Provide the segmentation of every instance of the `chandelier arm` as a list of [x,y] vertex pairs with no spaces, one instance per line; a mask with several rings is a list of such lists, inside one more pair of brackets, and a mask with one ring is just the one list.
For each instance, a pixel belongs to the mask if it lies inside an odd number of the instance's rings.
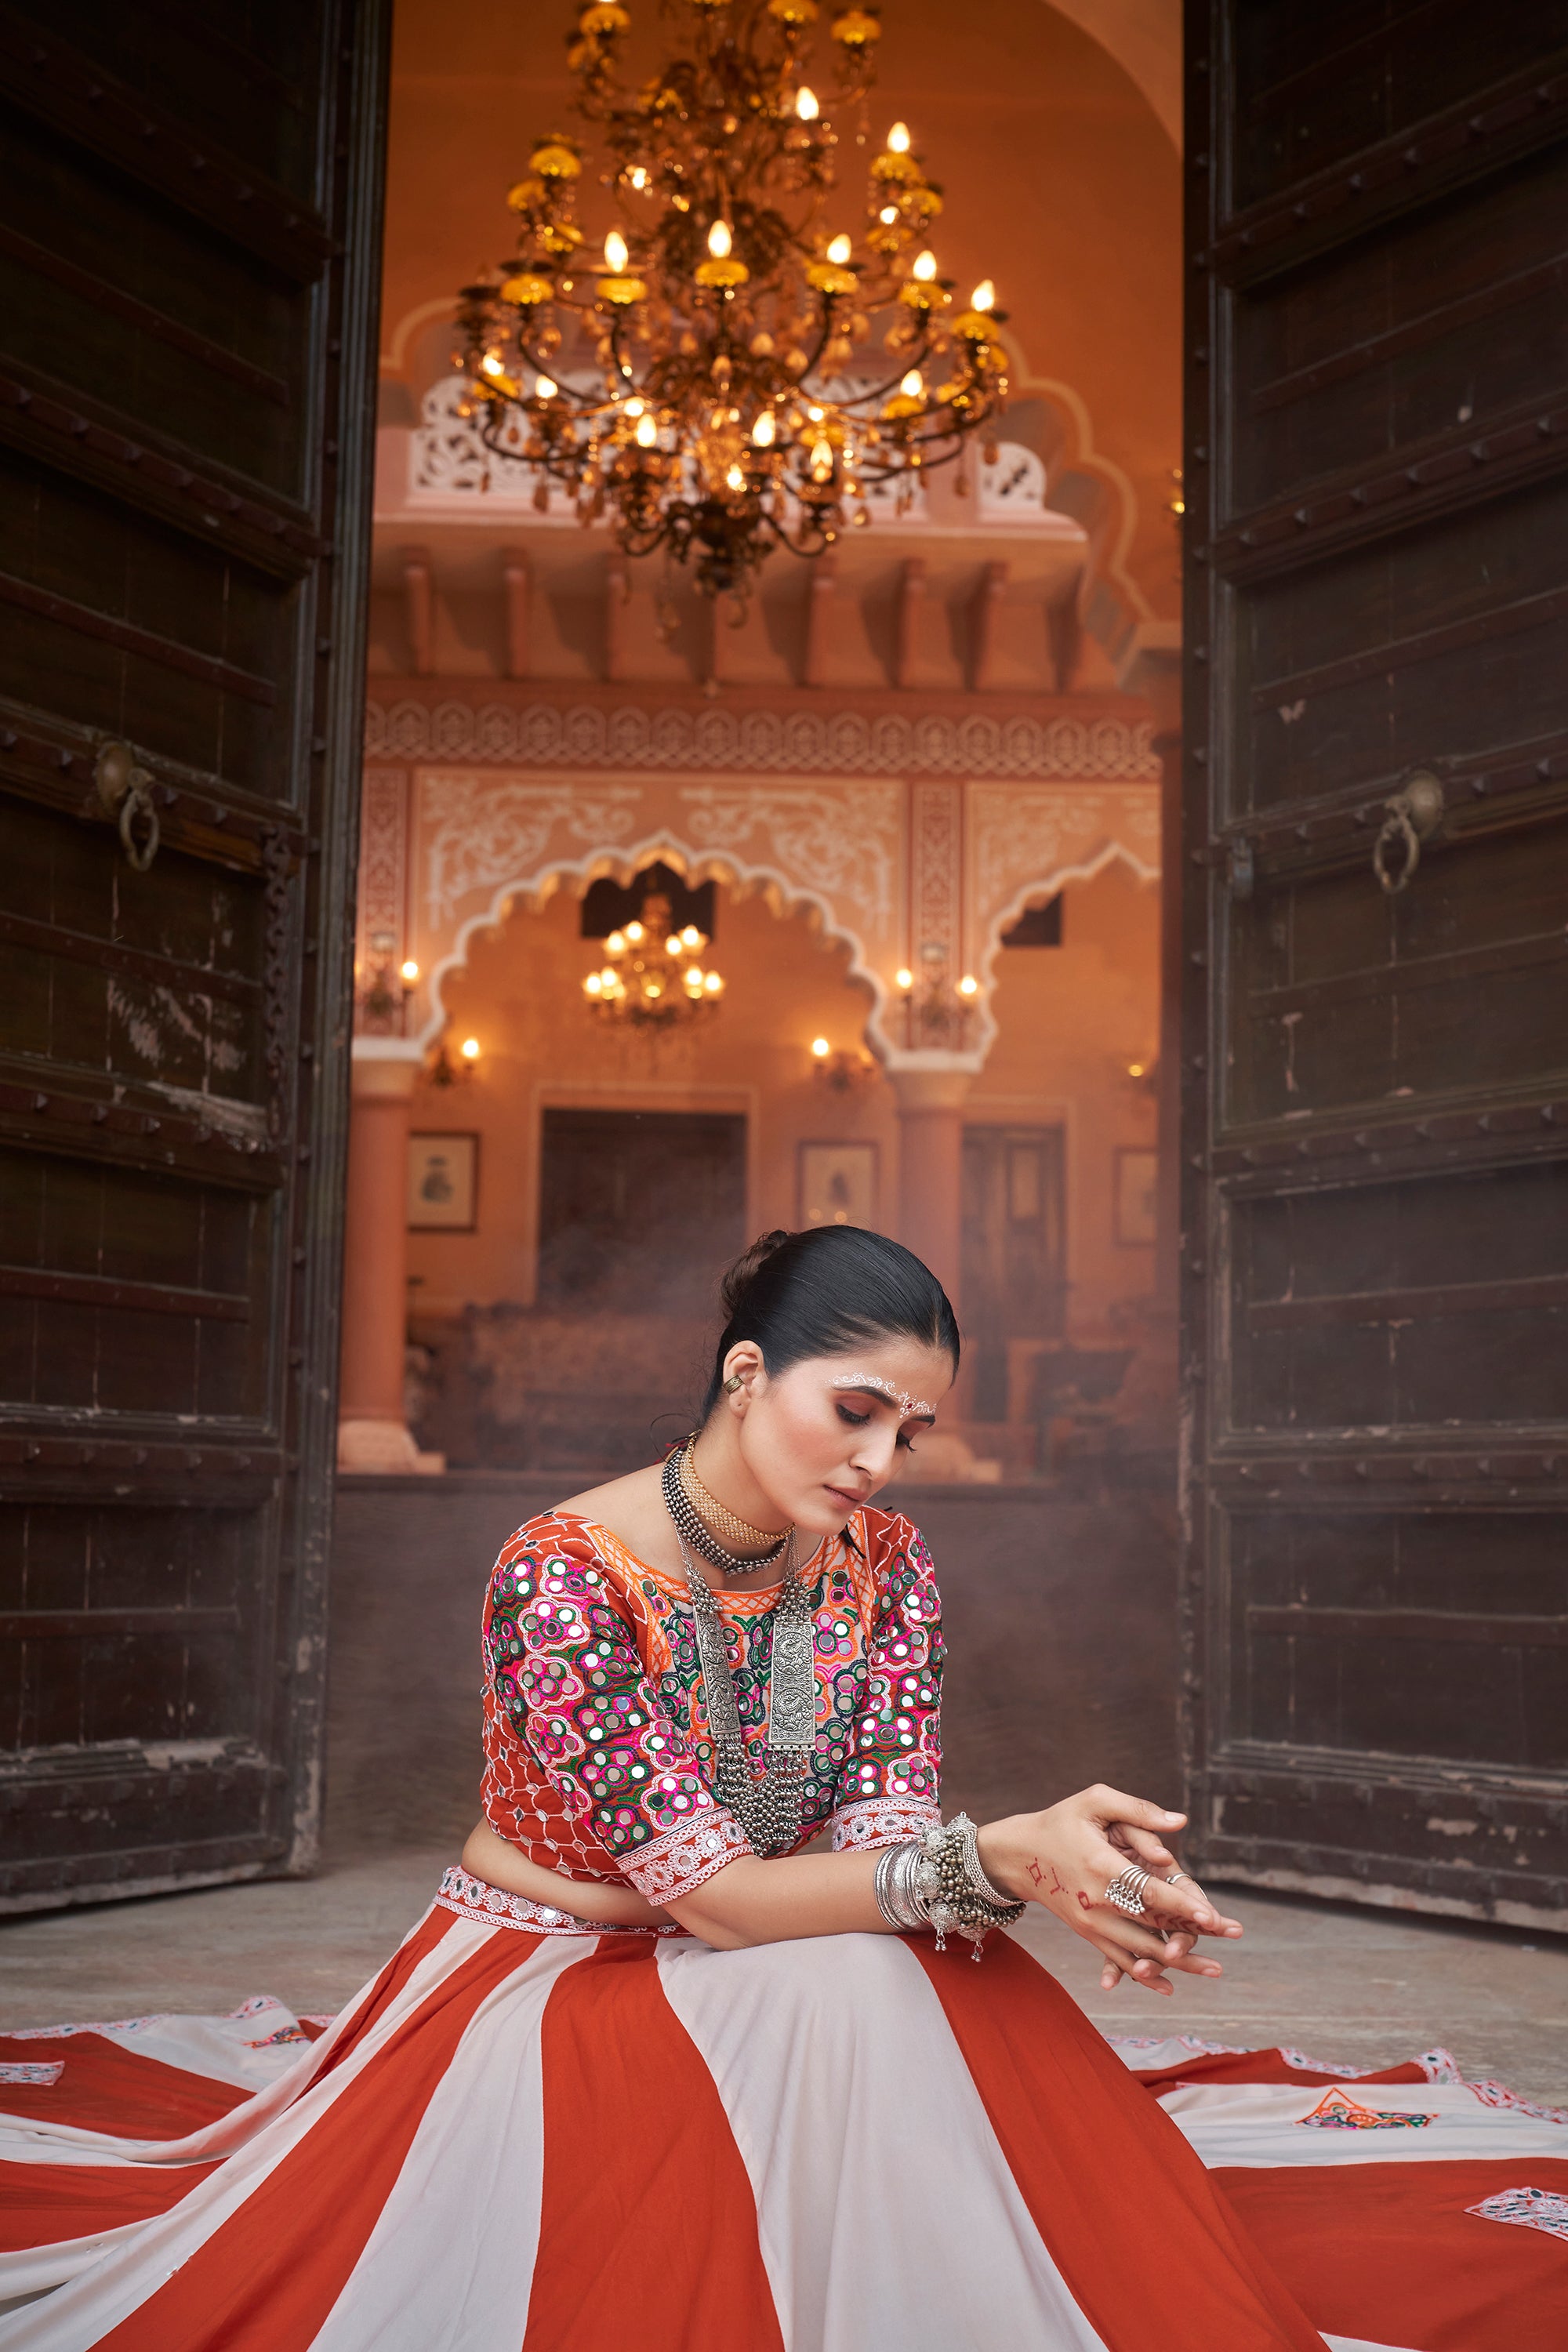
[[833,404],[845,411],[856,411],[870,401],[882,402],[897,388],[911,367],[922,366],[931,354],[932,331],[929,323],[920,343],[905,355],[904,362],[899,372],[889,377],[879,386],[871,388],[850,398],[836,400]]
[[807,378],[814,373],[833,333],[835,296],[825,294],[822,298],[824,312],[822,330],[815,348],[809,355],[796,380],[798,386],[805,386]]
[[608,336],[611,353],[617,370],[634,394],[641,394],[641,387],[637,384],[631,362],[623,352],[620,340],[623,322],[618,314],[609,320]]
[[[536,374],[556,383],[558,394],[577,404],[578,413],[585,415],[603,403],[574,385],[552,376],[549,368],[522,340],[520,333],[518,340],[519,352]],[[510,401],[509,404],[521,407],[525,404],[520,399]]]

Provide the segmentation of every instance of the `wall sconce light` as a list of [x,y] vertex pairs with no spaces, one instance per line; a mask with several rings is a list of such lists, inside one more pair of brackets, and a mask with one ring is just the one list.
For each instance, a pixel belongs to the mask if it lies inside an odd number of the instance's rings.
[[979,979],[972,972],[965,972],[955,982],[950,979],[945,948],[934,942],[921,947],[921,974],[918,985],[914,970],[900,967],[893,976],[903,1014],[904,1042],[909,1048],[963,1050],[971,1043],[971,1015],[977,1010],[983,992]]
[[847,1093],[858,1091],[875,1081],[879,1066],[874,1056],[865,1049],[834,1049],[825,1036],[813,1039],[810,1048],[814,1077],[830,1091]]
[[468,1083],[481,1057],[482,1048],[479,1040],[470,1035],[460,1043],[457,1063],[449,1055],[445,1036],[441,1041],[434,1062],[429,1068],[429,1081],[434,1087],[446,1088]]
[[405,1009],[409,995],[419,976],[419,965],[410,958],[395,967],[395,935],[389,931],[376,931],[367,940],[368,959],[356,961],[356,1024],[362,1034],[399,1035],[405,1034]]

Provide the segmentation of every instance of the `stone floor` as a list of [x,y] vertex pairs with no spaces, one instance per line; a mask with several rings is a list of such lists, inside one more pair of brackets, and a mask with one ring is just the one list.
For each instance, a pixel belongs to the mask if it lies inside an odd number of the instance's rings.
[[[1026,1920],[1023,1938],[1110,2032],[1187,2032],[1237,2046],[1284,2042],[1330,2062],[1381,2064],[1447,2044],[1469,2076],[1491,2076],[1533,2096],[1568,2105],[1568,1941],[1292,1898],[1230,1891],[1224,1900],[1247,1928],[1246,1939],[1228,1948],[1223,1980],[1184,1983],[1169,2001],[1123,1988],[1111,1999],[1099,1993],[1094,1955],[1047,1919]],[[251,1991],[271,1991],[298,2011],[331,2011],[373,1973],[428,1900],[451,1848],[407,1848],[339,1863],[313,1881],[247,1885],[0,1922],[0,2031],[35,2023],[121,2018],[152,2010],[226,2011]]]

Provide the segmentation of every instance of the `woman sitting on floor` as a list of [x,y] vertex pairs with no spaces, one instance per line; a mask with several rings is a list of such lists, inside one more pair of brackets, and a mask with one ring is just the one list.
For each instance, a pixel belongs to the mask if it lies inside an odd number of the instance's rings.
[[980,1827],[939,1812],[940,1603],[927,1548],[906,1517],[874,1505],[901,1451],[932,1426],[959,1362],[953,1312],[930,1271],[891,1240],[836,1226],[761,1241],[725,1281],[726,1320],[699,1431],[664,1462],[600,1486],[522,1527],[503,1548],[487,1595],[484,1817],[430,1910],[375,1980],[280,2078],[184,2137],[126,2137],[35,2118],[0,2134],[1,2168],[38,2209],[24,2250],[0,2258],[0,2346],[55,2352],[580,2352],[597,2342],[643,2352],[1307,2352],[1323,2342],[1174,2122],[1045,1970],[1001,1929],[1038,1904],[1101,1954],[1102,1979],[1170,1993],[1170,1972],[1218,1975],[1197,1938],[1235,1936],[1164,1843],[1183,1817],[1102,1787]]

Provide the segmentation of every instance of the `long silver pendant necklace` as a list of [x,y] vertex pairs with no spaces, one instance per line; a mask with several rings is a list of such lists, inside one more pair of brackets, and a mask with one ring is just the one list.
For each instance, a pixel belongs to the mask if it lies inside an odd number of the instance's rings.
[[712,1591],[693,1559],[680,1521],[671,1511],[686,1577],[709,1721],[715,1748],[714,1792],[738,1819],[754,1853],[765,1856],[787,1851],[799,1838],[805,1770],[815,1748],[816,1705],[814,1626],[805,1587],[796,1570],[795,1529],[785,1536],[784,1580],[773,1613],[768,1740],[764,1770],[754,1774],[741,1725],[724,1620]]

